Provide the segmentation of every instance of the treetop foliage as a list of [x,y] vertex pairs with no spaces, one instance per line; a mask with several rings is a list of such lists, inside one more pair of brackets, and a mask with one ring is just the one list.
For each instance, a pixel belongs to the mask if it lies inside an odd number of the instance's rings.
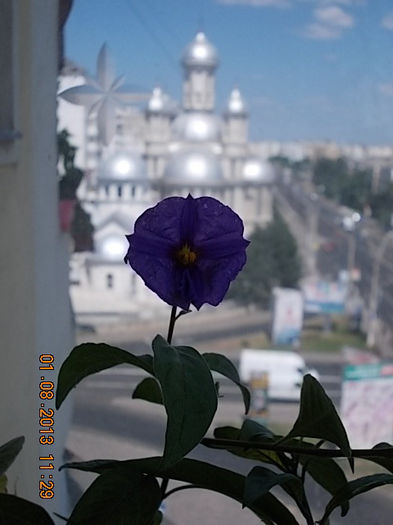
[[249,305],[253,304],[265,308],[269,305],[272,288],[276,286],[289,287],[296,287],[301,276],[301,264],[296,242],[285,222],[279,213],[275,210],[273,221],[264,229],[257,227],[250,237],[251,243],[247,250],[247,262],[243,270],[232,284],[228,294],[229,298],[240,304]]

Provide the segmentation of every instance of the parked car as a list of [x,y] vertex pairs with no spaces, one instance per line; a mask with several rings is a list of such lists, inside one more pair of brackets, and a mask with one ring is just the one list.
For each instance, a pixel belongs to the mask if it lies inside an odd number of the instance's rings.
[[252,349],[243,349],[240,356],[239,373],[242,382],[249,384],[252,378],[257,376],[264,372],[268,373],[268,395],[270,399],[287,400],[299,400],[303,376],[309,373],[319,380],[319,373],[314,369],[308,369],[304,360],[297,352],[291,351]]

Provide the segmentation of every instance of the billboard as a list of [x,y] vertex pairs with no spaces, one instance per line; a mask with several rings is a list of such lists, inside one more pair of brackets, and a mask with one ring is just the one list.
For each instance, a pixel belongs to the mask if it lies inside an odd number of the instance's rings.
[[331,282],[319,279],[308,280],[303,284],[304,310],[307,313],[342,313],[345,311],[345,307],[347,292],[347,284],[339,281],[335,282]]
[[301,292],[295,289],[277,287],[273,289],[273,305],[272,330],[271,339],[274,344],[292,344],[299,340],[301,333],[303,322],[303,298]]
[[393,362],[383,362],[344,366],[341,405],[341,417],[346,428],[351,445],[355,448],[370,448],[380,442],[392,442],[393,438]]

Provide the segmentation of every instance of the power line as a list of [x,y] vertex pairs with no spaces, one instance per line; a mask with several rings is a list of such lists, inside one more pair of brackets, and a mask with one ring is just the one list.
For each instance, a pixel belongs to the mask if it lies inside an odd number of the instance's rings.
[[160,38],[144,17],[138,9],[136,9],[135,4],[131,1],[123,0],[126,6],[135,16],[143,27],[147,33],[151,38],[157,45],[159,49],[165,57],[172,68],[173,67],[178,73],[178,68],[177,61],[173,57],[167,48],[165,44]]
[[[178,49],[179,48],[183,45],[179,36],[179,35],[174,27],[170,27],[167,22],[168,21],[164,18],[160,18],[160,26],[162,29],[166,29],[166,32]],[[159,18],[159,11],[157,11],[150,0],[144,0],[144,3],[148,5],[153,12],[154,9]]]
[[[323,223],[336,233],[343,234],[345,235],[341,228],[333,220],[329,220],[320,213],[318,215],[318,221]],[[356,245],[357,250],[361,251],[369,257],[372,262],[377,258],[377,244],[375,250],[371,250],[362,245],[358,243]],[[386,268],[393,272],[393,264],[390,260],[383,256],[380,260],[380,264]],[[291,198],[299,201],[303,201],[307,206],[311,203],[303,194],[299,195],[294,195],[293,192],[290,192]],[[307,220],[307,212],[306,214],[305,220]],[[296,213],[300,214],[298,211]]]

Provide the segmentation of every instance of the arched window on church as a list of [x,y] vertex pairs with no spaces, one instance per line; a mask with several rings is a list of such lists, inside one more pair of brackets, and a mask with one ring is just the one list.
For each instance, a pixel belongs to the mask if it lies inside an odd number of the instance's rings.
[[107,289],[112,289],[113,287],[113,274],[109,273],[106,276],[106,285]]
[[134,185],[131,187],[131,193],[132,197],[135,197],[135,193],[136,189]]
[[118,197],[120,197],[121,199],[122,195],[122,185],[118,185],[117,189]]

